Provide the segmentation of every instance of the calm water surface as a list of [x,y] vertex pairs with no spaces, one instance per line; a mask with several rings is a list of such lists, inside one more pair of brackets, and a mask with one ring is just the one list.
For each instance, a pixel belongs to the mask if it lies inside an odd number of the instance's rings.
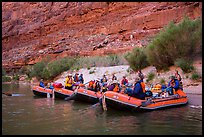
[[187,135],[202,135],[202,95],[189,95],[189,102],[186,106],[147,112],[142,112],[138,113],[134,112],[127,112],[110,109],[106,112],[103,112],[99,105],[93,108],[91,104],[77,102],[75,101],[53,100],[49,98],[35,98],[32,92],[30,85],[22,84],[2,84],[2,92],[10,92],[22,95],[23,96],[8,96],[2,95],[2,135],[34,135],[39,134],[43,135],[47,134],[52,135],[50,134],[67,135],[65,134],[79,135],[83,134],[88,135],[97,134],[112,135],[125,134],[132,135],[130,134],[139,135]]

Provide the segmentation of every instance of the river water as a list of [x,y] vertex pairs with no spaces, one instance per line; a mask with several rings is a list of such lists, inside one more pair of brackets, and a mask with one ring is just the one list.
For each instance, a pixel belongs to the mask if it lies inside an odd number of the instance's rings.
[[15,93],[16,96],[7,96],[2,94],[2,134],[5,135],[72,135],[121,135],[202,135],[202,96],[189,94],[189,103],[184,106],[165,109],[147,112],[127,112],[110,109],[104,113],[99,105],[94,107],[90,104],[81,102],[60,100],[48,98],[35,98],[32,92],[29,84],[2,84],[2,92],[10,92]]

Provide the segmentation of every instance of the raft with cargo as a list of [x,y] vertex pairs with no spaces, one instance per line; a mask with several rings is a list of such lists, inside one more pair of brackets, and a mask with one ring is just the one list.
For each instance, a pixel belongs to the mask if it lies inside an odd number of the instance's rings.
[[[143,100],[133,97],[126,95],[128,94],[123,94],[111,91],[107,91],[104,95],[105,103],[107,108],[113,108],[125,110],[127,109],[130,110],[153,110],[157,109],[170,107],[184,105],[188,103],[188,99],[186,93],[183,91],[179,89],[174,95],[164,96],[161,94],[159,94],[155,96],[149,97]],[[100,104],[103,105],[101,100]]]

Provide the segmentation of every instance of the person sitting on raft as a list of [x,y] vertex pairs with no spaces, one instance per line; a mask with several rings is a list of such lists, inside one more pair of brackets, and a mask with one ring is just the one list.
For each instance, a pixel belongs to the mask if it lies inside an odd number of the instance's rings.
[[102,87],[102,92],[106,92],[108,89],[108,83],[106,81]]
[[121,86],[123,86],[127,84],[128,83],[128,79],[127,81],[126,76],[123,76],[123,79],[121,81]]
[[145,99],[145,93],[144,93],[141,85],[141,81],[140,77],[136,77],[134,87],[133,89],[129,88],[127,91],[127,94],[130,96],[135,97],[139,99]]
[[74,79],[75,83],[79,83],[80,82],[79,79],[79,73],[77,73],[74,75]]
[[47,86],[49,89],[54,89],[53,84],[54,83],[48,83]]
[[103,87],[104,85],[108,80],[105,74],[104,73],[102,80],[101,78],[100,82],[102,85]]
[[93,85],[93,90],[96,92],[100,91],[101,93],[102,89],[102,84],[100,82],[100,78],[97,78],[94,84]]
[[114,81],[112,80],[117,80],[117,76],[116,78],[115,73],[112,73],[112,79],[110,80]]
[[89,81],[89,83],[87,89],[90,90],[94,91],[93,84],[94,86],[95,80],[93,80]]
[[179,87],[182,91],[183,89],[183,85],[181,80],[182,80],[181,76],[178,72],[178,70],[175,70],[175,76],[176,78],[179,82]]
[[73,86],[75,83],[73,77],[72,79],[72,74],[68,74],[68,75],[65,81],[65,89],[73,90]]
[[80,74],[79,79],[79,81],[82,85],[84,82],[83,74]]
[[41,79],[39,85],[39,86],[44,88],[45,86],[43,80],[44,79]]
[[120,86],[117,80],[113,80],[113,81],[108,87],[108,89],[109,91],[120,92]]
[[173,95],[174,94],[173,90],[177,91],[179,88],[179,82],[178,78],[177,80],[175,76],[171,76],[170,79],[171,79],[168,84],[168,88],[166,88],[166,92],[170,93],[169,94],[169,95]]

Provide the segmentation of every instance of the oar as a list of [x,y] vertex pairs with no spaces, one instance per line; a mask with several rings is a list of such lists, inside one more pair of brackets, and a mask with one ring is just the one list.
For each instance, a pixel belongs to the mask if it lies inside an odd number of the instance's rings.
[[4,94],[8,96],[12,96],[12,93],[1,92],[3,93],[1,94]]
[[25,94],[12,93],[8,93],[2,92],[2,94],[4,94],[8,96],[25,96]]
[[108,111],[107,110],[105,99],[105,93],[103,93],[102,96],[102,107],[104,111]]
[[[91,106],[92,107],[99,106],[100,104],[100,100],[102,99],[97,96],[97,92],[95,92],[97,98],[99,98],[99,101]],[[102,91],[101,92],[103,95]]]
[[87,81],[89,82],[84,83],[85,86],[87,84],[91,81]]

